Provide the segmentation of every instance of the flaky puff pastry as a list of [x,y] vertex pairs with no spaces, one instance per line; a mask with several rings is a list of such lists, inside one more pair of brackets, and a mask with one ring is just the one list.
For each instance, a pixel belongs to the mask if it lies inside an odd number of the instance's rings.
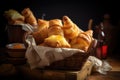
[[86,51],[87,51],[93,39],[92,35],[93,37],[93,31],[92,30],[88,30],[88,31],[83,32],[79,34],[76,38],[72,39],[71,43],[70,44],[72,48],[75,48],[80,49]]
[[68,43],[64,37],[65,36],[57,35],[52,35],[50,36],[44,40],[44,43],[50,47],[59,48],[70,48],[71,47],[69,43]]
[[41,30],[41,28],[45,28],[47,30],[49,27],[49,21],[47,20],[42,19],[38,19],[38,30]]
[[63,28],[64,34],[67,39],[73,39],[78,36],[79,32],[80,33],[84,31],[82,30],[74,23],[73,22],[68,16],[63,16]]
[[49,21],[48,36],[55,35],[60,35],[64,36],[64,31],[63,33],[62,26],[63,28],[62,20],[58,19],[53,19]]
[[51,27],[52,26],[63,26],[62,21],[61,19],[51,19],[49,22],[49,26]]
[[49,21],[41,19],[38,19],[38,22],[37,31],[33,32],[32,34],[36,42],[37,45],[38,43],[38,45],[42,43],[43,43],[44,39],[48,37],[48,33]]
[[33,13],[30,9],[31,8],[24,8],[26,9],[22,10],[21,14],[25,17],[25,22],[31,24],[29,25],[34,25],[32,26],[37,25],[37,21],[36,18]]

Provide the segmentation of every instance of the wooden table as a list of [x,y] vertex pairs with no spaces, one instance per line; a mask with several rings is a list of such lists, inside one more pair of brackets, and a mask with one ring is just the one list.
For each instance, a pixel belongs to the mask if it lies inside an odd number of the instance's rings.
[[111,67],[112,65],[112,70],[107,73],[107,75],[103,75],[99,73],[95,72],[92,72],[90,76],[87,76],[89,77],[85,80],[120,80],[120,60],[117,60],[109,58],[109,59],[106,60],[110,63]]
[[[57,70],[59,71],[55,70],[36,70],[38,69],[32,70],[28,67],[30,66],[20,65],[22,66],[17,66],[17,68],[15,67],[10,69],[12,70],[8,72],[10,73],[6,72],[8,73],[4,73],[6,74],[8,78],[6,79],[6,76],[2,76],[3,78],[3,80],[10,80],[8,79],[15,80],[27,80],[25,79],[30,80],[35,80],[33,79],[38,80],[57,80],[55,79],[60,80],[81,80],[81,79],[76,77],[76,74],[79,74],[77,73],[81,71],[61,71]],[[103,75],[97,72],[93,72],[89,75],[88,76],[85,80],[118,80],[120,79],[119,75],[120,77],[120,61],[118,60],[112,59],[108,59],[108,61],[112,67],[112,70],[107,73],[107,75]],[[8,75],[8,74],[13,74],[9,76]],[[44,79],[41,78],[45,77],[44,78]],[[65,77],[67,76],[68,78]]]
[[89,76],[91,73],[92,68],[93,64],[89,61],[86,61],[84,65],[81,70],[77,71],[69,70],[57,70],[43,69],[44,70],[40,69],[33,69],[32,71],[28,65],[21,66],[17,66],[18,69],[21,73],[22,71],[22,73],[25,79],[26,78],[30,80],[34,80],[32,79],[39,80],[85,80],[87,76]]
[[[44,80],[81,80],[82,79],[77,76],[82,76],[77,74],[81,71],[61,71],[57,70],[59,71],[55,70],[40,70],[34,69],[36,70],[31,70],[29,66],[21,65],[15,66],[11,64],[2,63],[1,65],[0,63],[0,80],[27,80],[25,79],[30,80],[43,80],[42,78],[44,77]],[[120,60],[119,60],[112,58],[108,58],[107,60],[110,64],[112,66],[112,70],[107,73],[107,75],[103,75],[97,72],[92,71],[87,77],[87,78],[84,79],[87,80],[120,80]],[[3,55],[0,55],[0,58],[5,58],[1,56]],[[1,50],[0,49],[0,54],[1,54]],[[7,65],[8,67],[8,68],[6,67]],[[5,71],[3,70],[4,68],[5,70]],[[44,74],[44,75],[42,74],[43,72]],[[4,66],[2,65],[5,64]],[[4,77],[3,75],[4,72]],[[54,76],[57,75],[56,77]],[[67,75],[67,79],[66,77]]]

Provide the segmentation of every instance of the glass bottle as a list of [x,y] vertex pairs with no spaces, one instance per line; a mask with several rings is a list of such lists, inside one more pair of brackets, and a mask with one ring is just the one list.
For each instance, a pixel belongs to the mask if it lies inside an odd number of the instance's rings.
[[97,29],[98,29],[98,34],[97,38],[98,42],[97,40],[96,53],[96,57],[100,59],[106,59],[107,55],[107,49],[108,47],[106,43],[106,36],[104,32],[104,28],[103,23],[100,23],[100,24]]

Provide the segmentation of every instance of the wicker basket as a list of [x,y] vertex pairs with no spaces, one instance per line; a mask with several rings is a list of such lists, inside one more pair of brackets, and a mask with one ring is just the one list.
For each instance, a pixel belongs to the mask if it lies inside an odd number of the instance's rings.
[[[73,55],[62,60],[56,61],[52,63],[51,62],[49,66],[44,66],[46,67],[40,69],[44,69],[47,70],[45,69],[56,70],[80,70],[86,61],[89,56],[94,54],[96,43],[97,40],[95,39],[94,38],[90,46],[89,47],[87,52],[82,52],[76,53]],[[25,42],[24,44],[26,44]]]
[[57,61],[50,64],[50,66],[46,66],[45,69],[50,69],[63,70],[80,70],[86,61],[89,55],[88,53],[77,53],[69,57],[64,59],[64,60]]
[[89,51],[84,53],[84,52],[77,53],[71,56],[66,58],[63,60],[57,61],[52,63],[48,66],[47,66],[43,69],[48,69],[61,70],[81,70],[82,67],[86,61],[89,56],[94,54],[96,44],[96,40],[93,40],[93,41],[90,46],[88,50]]

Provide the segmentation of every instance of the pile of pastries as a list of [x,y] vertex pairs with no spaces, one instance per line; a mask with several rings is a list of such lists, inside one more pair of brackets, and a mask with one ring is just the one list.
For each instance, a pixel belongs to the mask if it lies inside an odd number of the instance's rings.
[[33,13],[30,9],[31,8],[26,8],[22,10],[21,13],[13,9],[10,9],[4,12],[4,15],[7,20],[8,20],[8,24],[13,25],[17,25],[23,23],[28,23],[32,25],[37,25],[37,21],[36,18]]
[[35,40],[37,45],[41,46],[45,46],[57,48],[73,48],[80,49],[86,51],[87,51],[90,45],[93,40],[93,30],[90,30],[84,31],[79,27],[67,16],[66,15],[61,18],[63,19],[55,19],[47,20],[38,18],[40,19],[38,19],[35,17],[33,13],[30,9],[31,8],[26,8],[20,13],[17,12],[17,11],[10,9],[12,10],[5,11],[4,16],[8,19],[8,23],[14,25],[23,23],[27,23],[33,26],[37,26],[37,30],[35,32],[31,33],[33,36]]

